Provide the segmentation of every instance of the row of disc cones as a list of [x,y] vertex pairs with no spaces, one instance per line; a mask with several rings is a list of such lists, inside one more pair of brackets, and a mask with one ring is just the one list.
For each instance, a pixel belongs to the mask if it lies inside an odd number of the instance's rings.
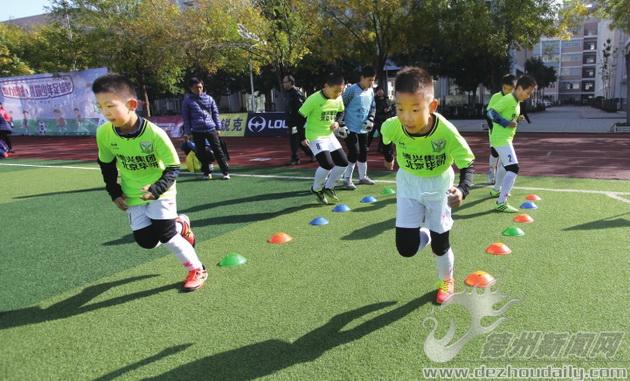
[[[240,254],[235,252],[230,252],[222,258],[218,265],[221,267],[235,267],[246,263],[247,259]],[[272,235],[267,241],[269,244],[284,244],[294,239],[288,234],[283,232],[279,232]],[[308,223],[315,226],[329,224],[329,222],[326,218],[319,216]],[[352,209],[345,204],[338,204],[333,208],[333,212],[347,212]],[[390,187],[385,187],[381,193],[383,196],[387,196],[396,194],[396,190]],[[373,203],[378,200],[373,196],[365,196],[359,201],[362,203]]]
[[[490,287],[495,284],[496,280],[493,276],[483,271],[477,271],[470,274],[465,278],[465,284],[474,287],[485,288]],[[485,250],[486,253],[497,256],[501,256],[509,254],[513,251],[505,244],[501,242],[495,242],[488,246]],[[538,208],[534,201],[541,201],[540,197],[534,194],[531,194],[525,197],[528,201],[521,205],[521,209],[536,209]],[[520,228],[516,226],[510,226],[503,231],[501,235],[515,237],[524,236],[525,232]],[[514,222],[519,223],[533,223],[534,219],[529,214],[518,214],[513,219]]]

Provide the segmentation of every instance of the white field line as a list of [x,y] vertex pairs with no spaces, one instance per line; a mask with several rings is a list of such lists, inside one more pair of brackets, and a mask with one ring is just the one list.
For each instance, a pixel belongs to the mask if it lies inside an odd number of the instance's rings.
[[[630,192],[621,192],[601,190],[574,189],[560,188],[525,187],[524,187],[514,186],[515,189],[538,191],[569,193],[598,194],[605,195],[619,201],[630,203],[630,200],[621,196],[630,196]],[[236,177],[266,178],[273,179],[298,180],[312,180],[312,177],[279,175],[250,174],[242,173],[232,173],[229,175]],[[65,166],[43,165],[8,163],[0,163],[0,166],[9,166],[24,167],[66,169],[91,170],[100,170],[96,167],[85,167]],[[374,180],[379,183],[383,183],[394,184],[396,180]],[[181,175],[188,176],[195,176],[196,174],[185,172],[179,174]],[[478,188],[489,188],[489,186],[482,186]]]

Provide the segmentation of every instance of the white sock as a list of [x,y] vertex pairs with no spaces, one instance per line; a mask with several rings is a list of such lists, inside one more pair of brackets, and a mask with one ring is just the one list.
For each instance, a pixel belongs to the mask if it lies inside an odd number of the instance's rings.
[[357,166],[358,164],[359,179],[362,179],[366,177],[367,173],[367,162],[358,162]]
[[331,170],[325,185],[325,188],[332,189],[334,189],[336,181],[342,176],[347,169],[347,167],[334,166],[332,170]]
[[190,243],[179,234],[176,234],[171,240],[165,243],[165,245],[170,251],[174,253],[182,265],[186,267],[189,271],[197,269],[202,268],[202,264],[199,259],[194,249]]
[[349,162],[348,166],[347,166],[345,171],[343,175],[345,181],[352,181],[353,173],[355,168],[355,164],[357,163]]
[[511,190],[514,185],[516,179],[518,175],[512,171],[508,171],[505,175],[502,186],[501,193],[498,200],[499,203],[502,203],[506,201]]
[[496,174],[497,170],[498,157],[494,157],[491,155],[490,154],[489,161],[489,170]]
[[424,249],[431,241],[430,232],[428,228],[422,227],[419,232],[420,236],[420,243],[418,251],[420,251]]
[[183,227],[181,223],[177,221],[176,220],[175,226],[176,224],[176,230],[178,234],[182,234],[181,233],[183,229]]
[[438,277],[440,280],[444,280],[449,279],[453,277],[454,255],[451,248],[449,248],[448,252],[441,256],[437,256],[437,261]]
[[500,164],[499,164],[497,168],[495,180],[494,189],[496,191],[500,191],[506,172],[505,168]]
[[318,191],[322,190],[323,187],[327,177],[330,171],[321,167],[318,167],[314,175],[313,188],[314,191]]

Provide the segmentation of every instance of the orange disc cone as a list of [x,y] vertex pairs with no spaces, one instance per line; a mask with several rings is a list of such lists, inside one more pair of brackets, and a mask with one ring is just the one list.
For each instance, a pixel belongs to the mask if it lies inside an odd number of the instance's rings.
[[492,244],[485,249],[486,253],[499,256],[500,255],[504,255],[512,253],[508,246],[502,243],[494,243]]
[[291,241],[293,238],[289,235],[288,234],[283,232],[279,232],[272,235],[267,241],[268,243],[277,244],[282,244]]
[[493,276],[484,271],[477,271],[470,274],[465,278],[465,284],[472,287],[482,288],[486,288],[490,287],[495,284],[496,280]]
[[526,199],[530,201],[538,201],[542,200],[538,195],[534,194],[531,194],[526,196]]
[[534,221],[534,220],[530,215],[526,214],[519,214],[514,217],[513,221],[519,223],[533,223]]

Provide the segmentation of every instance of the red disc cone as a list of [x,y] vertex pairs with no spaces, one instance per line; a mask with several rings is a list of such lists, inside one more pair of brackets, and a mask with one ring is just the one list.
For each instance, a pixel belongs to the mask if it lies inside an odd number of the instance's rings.
[[541,199],[538,195],[534,194],[531,194],[526,196],[526,199],[530,201],[540,201]]
[[266,241],[269,243],[276,244],[280,244],[288,242],[292,240],[293,238],[289,235],[283,232],[279,232],[274,234]]
[[512,253],[508,246],[502,243],[494,243],[492,244],[485,249],[486,253],[494,255],[504,255]]
[[527,214],[519,214],[514,217],[513,221],[519,223],[533,223],[534,221],[534,219],[530,216]]
[[470,274],[465,278],[465,284],[472,287],[485,288],[490,287],[495,284],[496,280],[493,276],[484,271],[477,271]]

